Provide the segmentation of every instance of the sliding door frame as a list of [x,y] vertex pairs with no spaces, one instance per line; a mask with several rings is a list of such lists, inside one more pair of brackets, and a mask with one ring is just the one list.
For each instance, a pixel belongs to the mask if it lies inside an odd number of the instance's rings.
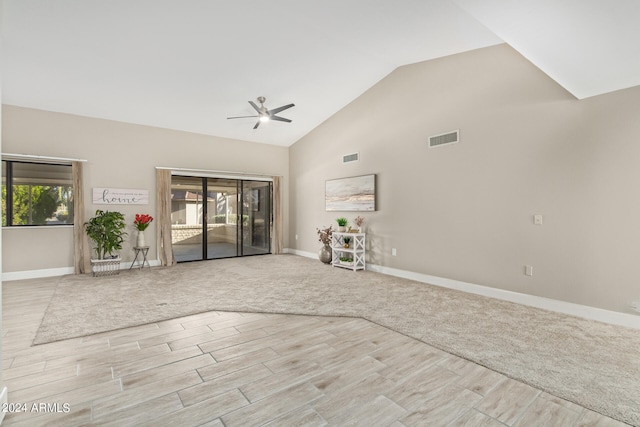
[[[202,234],[203,238],[201,241],[202,249],[201,260],[209,260],[208,255],[208,243],[207,241],[209,217],[208,212],[208,191],[209,179],[221,179],[234,180],[236,183],[236,201],[237,205],[236,220],[236,255],[231,257],[237,257],[257,255],[271,254],[273,249],[273,243],[275,226],[274,205],[274,181],[272,177],[253,175],[241,175],[200,171],[175,169],[171,169],[172,183],[173,177],[190,178],[200,178],[203,198],[202,203]],[[263,253],[249,254],[245,254],[243,237],[244,235],[244,220],[245,210],[243,192],[245,182],[255,182],[268,183],[269,193],[267,197],[268,201],[268,234],[267,251]]]

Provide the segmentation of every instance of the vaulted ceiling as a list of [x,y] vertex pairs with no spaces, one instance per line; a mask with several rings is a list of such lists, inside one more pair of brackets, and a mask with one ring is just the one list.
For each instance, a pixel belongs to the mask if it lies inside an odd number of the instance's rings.
[[[502,43],[507,43],[579,99],[640,85],[640,3],[636,0],[400,0],[396,1],[348,0],[281,0],[263,1],[181,0],[2,0],[2,99],[7,104],[286,146],[291,145],[399,66]],[[254,115],[255,111],[247,102],[260,96],[266,96],[269,109],[293,102],[297,106],[279,114],[290,119],[293,123],[269,122],[254,130],[255,118],[227,120],[228,116]]]

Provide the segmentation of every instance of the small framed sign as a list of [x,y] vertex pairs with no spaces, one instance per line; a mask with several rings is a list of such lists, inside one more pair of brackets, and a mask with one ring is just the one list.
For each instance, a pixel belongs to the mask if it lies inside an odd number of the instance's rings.
[[145,205],[149,203],[149,197],[148,190],[138,189],[126,189],[104,188],[93,188],[93,204],[122,205]]

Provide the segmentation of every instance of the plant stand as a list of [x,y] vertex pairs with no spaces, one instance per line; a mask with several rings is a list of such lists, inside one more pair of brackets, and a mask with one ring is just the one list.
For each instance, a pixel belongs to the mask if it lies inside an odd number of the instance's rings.
[[95,277],[101,276],[105,276],[118,275],[120,270],[120,265],[121,257],[110,259],[91,259],[92,275]]
[[[134,248],[135,256],[129,269],[132,269],[135,264],[140,269],[144,268],[145,264],[150,268],[150,265],[148,261],[147,256],[149,250],[149,246],[135,246]],[[138,259],[139,255],[140,255],[142,259],[140,262]]]
[[[349,269],[353,271],[364,270],[366,265],[365,256],[365,233],[350,233],[334,232],[332,235],[331,249],[332,247],[332,265],[335,267],[339,267]],[[350,238],[349,247],[345,248],[345,237]],[[353,258],[352,262],[341,261],[340,258]]]

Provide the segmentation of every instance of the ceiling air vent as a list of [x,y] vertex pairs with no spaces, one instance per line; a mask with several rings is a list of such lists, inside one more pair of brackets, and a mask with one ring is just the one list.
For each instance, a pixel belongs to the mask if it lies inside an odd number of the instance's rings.
[[342,160],[343,163],[347,163],[354,162],[359,160],[359,153],[355,153],[351,154],[343,155]]
[[459,142],[459,131],[457,130],[455,131],[449,132],[442,134],[429,137],[429,147],[436,147],[455,143]]

